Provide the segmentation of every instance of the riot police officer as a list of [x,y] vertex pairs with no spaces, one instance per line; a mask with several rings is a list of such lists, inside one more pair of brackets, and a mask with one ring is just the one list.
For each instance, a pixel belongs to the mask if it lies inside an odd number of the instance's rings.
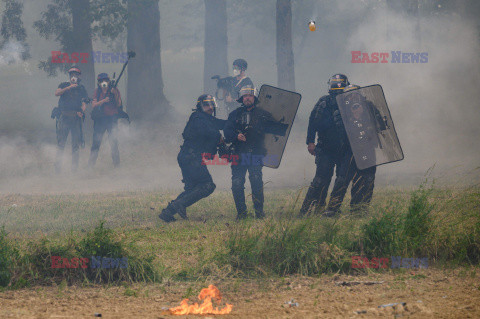
[[217,152],[217,145],[224,142],[220,132],[226,121],[215,118],[214,114],[216,107],[215,99],[210,94],[204,94],[199,97],[196,104],[196,108],[190,117],[182,134],[184,141],[177,158],[182,174],[184,186],[184,191],[163,210],[159,216],[159,218],[166,222],[172,222],[176,220],[174,215],[177,214],[184,219],[187,219],[186,208],[192,205],[201,199],[206,197],[213,193],[216,187],[208,170],[207,166],[203,165],[203,153],[214,154]]
[[[373,194],[376,166],[373,166],[362,170],[358,169],[353,154],[350,144],[348,143],[349,147],[344,150],[337,165],[337,175],[325,216],[334,216],[338,213],[348,187],[349,183],[352,182],[350,205],[353,213],[361,213],[367,207],[371,200]],[[370,123],[377,123],[379,131],[385,129],[384,122],[379,118],[380,114],[377,108],[361,94],[355,90],[361,88],[356,85],[349,85],[344,91],[345,94],[344,99],[349,107],[346,110],[346,118],[342,121],[336,121],[339,126],[348,125],[348,129],[351,135],[355,137],[355,142],[362,146],[362,150],[361,157],[371,162],[375,163],[375,148],[378,147],[378,140],[370,137],[376,136],[376,128]],[[340,117],[340,112],[336,111],[334,118]]]
[[119,112],[122,108],[122,101],[119,90],[111,85],[110,79],[107,73],[101,73],[97,76],[98,86],[93,93],[92,112],[92,118],[94,121],[94,126],[93,139],[88,166],[92,167],[95,165],[98,155],[99,150],[105,131],[108,131],[108,137],[111,149],[111,154],[114,167],[118,167],[120,160],[117,135],[116,133],[118,117]]
[[56,173],[60,173],[64,148],[70,131],[71,134],[72,146],[72,171],[77,171],[79,160],[79,147],[84,145],[82,122],[86,107],[85,100],[88,96],[85,87],[80,82],[81,71],[78,67],[74,66],[68,70],[69,78],[69,82],[62,82],[55,91],[55,96],[59,96],[58,108],[52,112],[52,118],[56,118],[56,125],[57,143],[58,147],[55,165],[55,169]]
[[262,160],[266,153],[264,142],[266,123],[274,121],[271,114],[257,107],[258,99],[255,95],[255,88],[251,85],[242,87],[238,101],[243,106],[230,113],[224,129],[226,143],[233,143],[234,149],[234,154],[240,159],[236,166],[233,162],[231,168],[232,172],[232,192],[237,212],[237,219],[243,219],[247,217],[247,210],[245,202],[245,195],[244,188],[246,173],[248,170],[252,193],[252,198],[256,217],[262,219],[265,215],[263,209],[264,198],[262,174]]
[[[349,84],[348,79],[344,74],[335,74],[329,79],[328,84],[329,88],[328,95],[322,96],[317,102],[310,115],[306,141],[308,152],[315,157],[316,171],[315,176],[308,190],[299,214],[303,216],[316,206],[318,212],[323,206],[324,208],[328,190],[333,174],[334,167],[340,160],[342,155],[347,147],[347,139],[343,128],[337,122],[342,119],[334,116],[338,110],[336,96],[343,92],[344,88]],[[315,138],[318,136],[317,144],[315,144]]]

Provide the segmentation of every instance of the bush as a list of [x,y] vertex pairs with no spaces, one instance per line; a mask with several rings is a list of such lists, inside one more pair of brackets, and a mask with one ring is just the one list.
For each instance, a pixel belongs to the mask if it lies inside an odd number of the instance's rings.
[[370,258],[374,257],[387,256],[391,254],[395,254],[398,252],[401,240],[400,235],[401,234],[400,229],[402,225],[402,217],[396,208],[397,204],[392,204],[387,209],[387,211],[379,216],[376,216],[370,219],[367,223],[362,226],[362,233],[364,253]]
[[[227,258],[234,269],[244,272],[265,273],[272,272],[278,275],[294,274],[311,275],[329,271],[335,271],[342,268],[348,268],[346,253],[332,243],[325,242],[325,237],[329,236],[333,241],[336,228],[331,225],[327,227],[318,219],[314,218],[300,220],[288,219],[281,220],[269,219],[263,223],[255,225],[247,222],[239,225],[234,234],[227,240]],[[321,231],[322,228],[330,229],[330,233]]]
[[[94,283],[111,283],[143,281],[156,281],[157,275],[153,266],[153,256],[141,258],[138,253],[138,249],[133,246],[125,249],[125,243],[114,239],[116,235],[112,230],[105,228],[103,222],[78,242],[72,236],[59,244],[43,238],[39,243],[32,242],[28,243],[28,251],[23,258],[18,270],[23,275],[18,278],[30,283],[41,284],[60,283],[64,280],[69,284],[89,282]],[[113,258],[117,259],[127,258],[128,267],[124,268],[117,267],[107,268],[91,268],[92,257]],[[88,258],[89,262],[86,268],[82,268],[80,264],[75,268],[52,268],[52,256],[58,256],[62,257],[58,264],[68,263],[74,258]]]
[[18,260],[19,255],[17,250],[11,244],[7,237],[7,234],[4,228],[0,228],[0,287],[6,287],[10,284],[15,261]]
[[402,239],[405,253],[418,256],[424,252],[423,248],[427,246],[428,242],[429,232],[432,224],[431,215],[430,215],[434,207],[429,201],[433,188],[425,189],[425,185],[423,183],[419,189],[413,192],[411,198],[407,213],[404,217],[402,233]]

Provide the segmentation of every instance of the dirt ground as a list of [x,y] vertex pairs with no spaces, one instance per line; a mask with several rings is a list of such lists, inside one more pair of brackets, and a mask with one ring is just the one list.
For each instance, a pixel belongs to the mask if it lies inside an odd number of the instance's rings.
[[[354,276],[340,275],[330,275],[317,278],[303,277],[292,277],[254,280],[234,279],[212,282],[222,291],[225,302],[233,304],[233,311],[225,318],[369,318],[373,317],[400,318],[480,318],[480,273],[478,269],[448,270],[437,270],[428,269],[416,271],[408,270],[393,273],[373,273]],[[206,287],[208,283],[174,282],[168,281],[161,284],[146,284],[129,287],[118,286],[78,287],[37,287],[0,293],[0,318],[94,318],[94,313],[100,313],[105,318],[191,318],[200,316],[174,316],[165,313],[165,308],[178,306],[184,295],[189,294],[194,301],[201,287]],[[398,302],[406,302],[405,306],[379,308],[378,306]],[[284,303],[292,299],[299,304],[296,308]],[[341,282],[362,282],[355,285],[340,285]],[[223,317],[207,315],[202,318]],[[369,285],[365,282],[384,282]]]

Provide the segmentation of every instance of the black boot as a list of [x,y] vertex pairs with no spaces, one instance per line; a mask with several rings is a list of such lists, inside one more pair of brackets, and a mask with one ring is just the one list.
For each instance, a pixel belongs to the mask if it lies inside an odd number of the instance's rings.
[[259,189],[254,191],[252,189],[252,196],[253,204],[255,211],[255,215],[257,219],[262,219],[266,216],[263,210],[264,199],[264,195],[263,188]]
[[159,214],[159,218],[168,223],[176,221],[177,220],[173,217],[175,213],[174,209],[172,207],[172,202],[170,202],[166,208],[162,210],[163,211]]
[[214,183],[210,182],[205,184],[200,184],[191,189],[180,194],[172,203],[173,208],[175,212],[179,214],[183,219],[187,219],[186,208],[192,205],[202,199],[212,194],[216,187]]
[[247,210],[245,202],[245,198],[244,189],[242,188],[232,188],[232,192],[237,212],[237,216],[236,218],[237,220],[246,219],[247,217]]
[[[310,212],[314,212],[316,213],[324,208],[328,189],[328,183],[326,183],[326,179],[316,177],[312,182],[308,190],[301,208],[300,211],[299,217],[305,216]],[[314,211],[313,209],[316,205],[316,209]]]

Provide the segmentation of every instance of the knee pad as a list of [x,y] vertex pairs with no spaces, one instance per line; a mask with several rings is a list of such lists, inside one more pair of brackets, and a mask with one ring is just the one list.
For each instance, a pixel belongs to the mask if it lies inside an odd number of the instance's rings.
[[213,193],[216,187],[216,185],[212,182],[208,182],[210,183],[207,183],[204,187],[206,194],[206,196],[208,196]]
[[251,185],[252,190],[258,190],[263,189],[263,185],[262,174],[254,174],[249,177],[249,178]]
[[327,185],[326,180],[326,179],[322,177],[315,177],[312,182],[311,185],[312,188],[319,189]]
[[232,190],[242,190],[244,189],[245,179],[239,178],[233,178],[232,181]]
[[251,175],[249,175],[249,180],[253,182],[259,182],[263,184],[263,174],[261,173],[255,173]]

